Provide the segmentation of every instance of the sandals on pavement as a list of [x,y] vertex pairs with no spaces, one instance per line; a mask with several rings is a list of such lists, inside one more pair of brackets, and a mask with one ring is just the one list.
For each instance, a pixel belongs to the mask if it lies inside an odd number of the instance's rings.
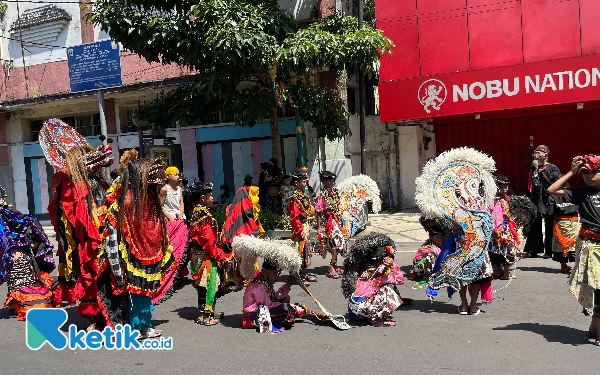
[[147,328],[145,334],[139,336],[138,339],[138,340],[142,340],[156,338],[162,336],[162,331],[154,329],[155,328]]
[[465,311],[461,310],[460,306],[459,305],[458,310],[459,314],[462,315],[469,315],[469,311],[467,310]]
[[476,312],[470,312],[469,310],[469,315],[475,316],[480,314],[481,310],[478,308]]
[[340,277],[340,276],[335,270],[333,271],[329,271],[326,275],[326,277],[334,279],[339,279]]
[[204,319],[197,318],[194,322],[197,324],[204,326],[213,326],[219,324],[219,320],[215,318],[202,318]]

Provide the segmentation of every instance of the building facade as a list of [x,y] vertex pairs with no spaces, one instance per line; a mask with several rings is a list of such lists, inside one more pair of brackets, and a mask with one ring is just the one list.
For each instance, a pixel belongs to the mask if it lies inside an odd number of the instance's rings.
[[[389,124],[432,127],[434,131],[428,135],[437,153],[454,147],[467,146],[478,148],[496,159],[498,172],[508,176],[516,193],[523,193],[527,185],[527,171],[532,160],[531,153],[536,144],[546,144],[551,149],[550,160],[564,172],[568,170],[571,159],[576,155],[598,152],[594,142],[600,105],[600,40],[596,21],[600,13],[600,2],[592,0],[472,0],[375,0],[377,25],[396,45],[393,56],[383,58],[379,84],[381,121]],[[419,161],[417,172],[423,167]]]
[[[2,65],[0,76],[0,183],[8,192],[9,202],[22,212],[45,216],[51,191],[51,179],[54,171],[45,160],[37,138],[44,120],[57,117],[72,125],[94,145],[99,145],[100,117],[96,92],[70,93],[66,51],[67,47],[108,39],[108,35],[85,21],[85,1],[69,3],[36,1],[19,3],[11,2],[0,26],[0,58]],[[173,140],[169,148],[169,162],[180,167],[190,181],[201,179],[213,181],[218,195],[218,187],[226,182],[232,190],[242,185],[244,174],[254,175],[256,182],[260,173],[260,163],[271,158],[271,139],[268,121],[249,128],[236,127],[231,123],[224,123],[222,113],[213,113],[211,125],[196,125],[167,129],[166,136]],[[186,69],[172,65],[150,64],[131,52],[121,51],[123,87],[105,90],[105,113],[108,135],[112,140],[116,167],[121,153],[127,149],[139,147],[138,126],[142,126],[137,113],[139,104],[156,97],[161,91],[170,89],[188,80],[191,73]],[[314,187],[318,189],[318,170],[325,168],[333,169],[342,177],[352,174],[350,155],[346,147],[349,142],[325,142],[317,138],[310,124],[301,122],[306,142],[308,164]],[[280,5],[302,22],[309,22],[332,13],[341,6],[334,0],[281,0]],[[295,170],[297,155],[294,113],[284,109],[280,112],[280,129],[283,154],[282,166],[288,171]],[[332,80],[325,71],[318,79],[326,83]]]

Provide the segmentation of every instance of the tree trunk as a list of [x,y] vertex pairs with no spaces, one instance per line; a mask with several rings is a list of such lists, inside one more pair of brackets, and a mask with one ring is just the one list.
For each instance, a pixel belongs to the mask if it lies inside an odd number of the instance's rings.
[[278,107],[274,106],[272,112],[270,120],[270,124],[272,144],[272,157],[276,158],[279,164],[280,168],[284,169],[283,168],[283,162],[281,148],[281,142],[278,119],[277,108]]

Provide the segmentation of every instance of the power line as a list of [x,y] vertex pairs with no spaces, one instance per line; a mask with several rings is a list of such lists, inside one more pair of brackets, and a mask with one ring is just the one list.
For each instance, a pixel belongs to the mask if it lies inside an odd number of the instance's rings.
[[65,49],[70,47],[63,46],[59,46],[46,44],[33,42],[24,41],[20,39],[16,38],[12,38],[7,36],[4,36],[4,38],[15,41],[20,42],[21,42],[25,45],[31,45],[35,46],[46,47],[50,49],[58,48]]

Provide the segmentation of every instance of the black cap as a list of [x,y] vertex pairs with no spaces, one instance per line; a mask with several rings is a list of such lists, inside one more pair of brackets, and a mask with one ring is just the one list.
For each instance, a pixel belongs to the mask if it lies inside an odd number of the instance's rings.
[[268,162],[263,162],[259,164],[261,165],[260,166],[262,170],[267,170],[271,167]]
[[496,175],[498,176],[494,176],[495,181],[497,185],[509,185],[510,183],[509,179],[505,176],[501,175]]
[[309,178],[308,174],[303,172],[295,172],[292,176],[292,182],[295,182],[301,180],[305,180]]
[[368,264],[373,264],[381,262],[387,257],[394,259],[394,248],[390,246],[380,246],[382,247],[378,247],[371,251],[367,259]]
[[319,173],[320,179],[321,181],[328,180],[334,180],[338,177],[333,172],[327,171],[322,171],[320,172]]
[[272,261],[269,259],[265,259],[262,265],[262,268],[268,270],[272,270],[276,271],[280,269],[279,268],[276,263]]
[[199,181],[200,182],[195,182],[189,189],[190,193],[193,195],[201,195],[206,194],[212,192],[214,187],[212,183]]
[[426,231],[432,234],[443,235],[447,235],[453,232],[453,222],[445,217],[427,218],[421,216],[419,220],[420,223]]

